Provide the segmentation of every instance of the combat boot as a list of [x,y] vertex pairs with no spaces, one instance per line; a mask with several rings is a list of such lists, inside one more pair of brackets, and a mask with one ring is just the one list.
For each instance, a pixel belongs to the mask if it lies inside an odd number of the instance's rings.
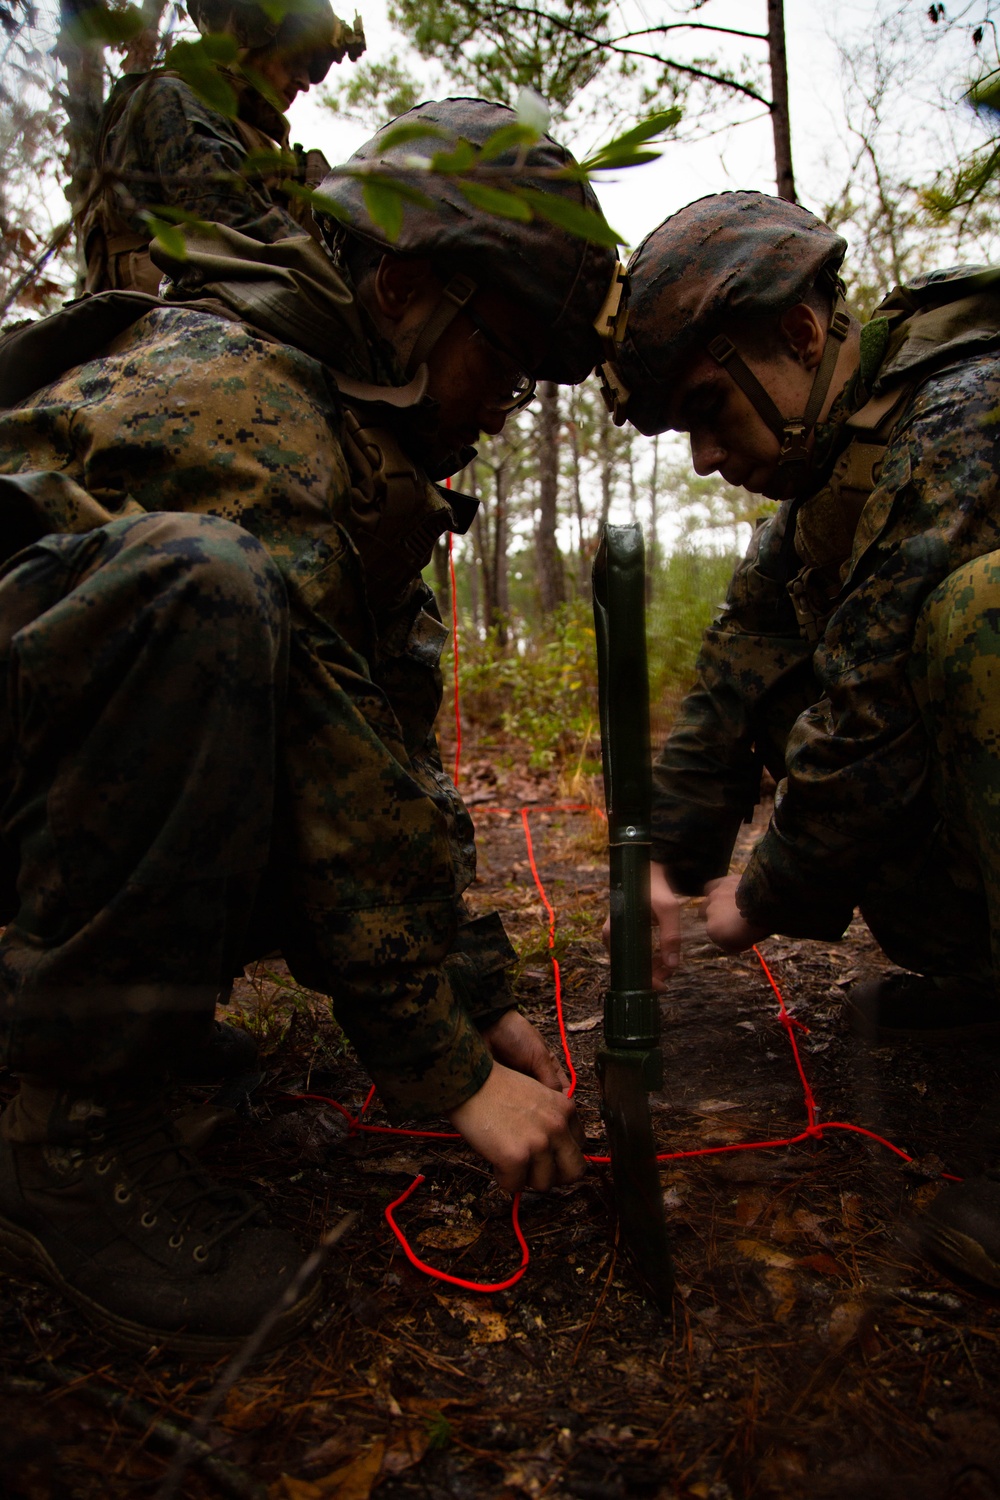
[[[185,1147],[159,1104],[88,1098],[26,1083],[0,1120],[0,1264],[10,1271],[49,1283],[79,1308],[109,1340],[141,1353],[155,1344],[185,1355],[213,1358],[237,1348],[287,1288],[304,1257],[290,1235],[268,1225],[260,1208],[244,1192],[215,1184]],[[318,1301],[319,1284],[313,1283],[282,1314],[266,1347],[272,1347],[294,1335],[310,1318]]]
[[854,985],[844,999],[849,1027],[856,1036],[875,1045],[904,1041],[935,1045],[957,1045],[1000,1036],[1000,1002],[994,988],[953,976],[929,976],[899,971]]

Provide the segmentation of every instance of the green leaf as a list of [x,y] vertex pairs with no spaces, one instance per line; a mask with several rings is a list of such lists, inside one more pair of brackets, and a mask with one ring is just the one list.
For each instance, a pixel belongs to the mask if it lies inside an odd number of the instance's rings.
[[459,139],[452,150],[437,152],[432,156],[431,171],[448,175],[467,172],[477,164],[478,156],[476,148],[467,140]]
[[279,114],[283,114],[287,108],[287,101],[282,97],[264,74],[243,62],[240,66],[240,70],[244,77],[253,87]]
[[682,110],[676,106],[666,110],[657,112],[647,117],[631,129],[616,137],[601,147],[582,164],[589,171],[599,170],[608,165],[617,164],[617,158],[624,153],[641,145],[657,136],[661,136],[676,125],[682,117]]
[[402,200],[420,208],[438,213],[440,207],[426,193],[390,172],[384,173],[363,173],[359,175],[363,183],[374,181],[388,187]]
[[216,64],[227,65],[236,61],[238,54],[239,46],[236,38],[228,33],[219,32],[206,34],[200,40],[200,46],[206,57]]
[[462,181],[458,185],[462,195],[475,206],[500,217],[526,222],[532,219],[532,210],[522,198],[514,193],[474,182]]
[[230,83],[219,71],[201,39],[195,42],[180,40],[170,48],[165,60],[165,67],[177,73],[204,102],[228,118],[235,118],[237,110],[237,97]]
[[659,159],[661,152],[654,150],[637,150],[628,146],[620,152],[609,151],[602,154],[598,162],[587,164],[587,172],[624,168],[643,164],[647,162]]
[[533,189],[520,189],[520,196],[528,203],[536,217],[542,218],[588,241],[614,247],[625,242],[623,237],[611,228],[603,217],[582,205],[552,194]]
[[167,254],[176,260],[185,260],[187,256],[184,236],[180,228],[166,222],[148,211],[144,211],[142,216],[148,227],[152,230],[155,242],[159,244]]
[[546,100],[533,88],[522,86],[519,91],[515,106],[515,111],[519,123],[534,129],[540,135],[547,131],[551,118],[551,110]]
[[379,142],[380,150],[384,152],[419,139],[451,139],[450,134],[444,130],[430,123],[410,122],[388,128],[381,137]]
[[99,43],[111,46],[120,46],[128,43],[144,29],[144,21],[141,11],[129,3],[123,9],[113,9],[103,4],[96,4],[78,12],[71,20],[68,29],[75,40],[81,43]]
[[484,162],[492,161],[507,151],[523,146],[531,146],[539,140],[540,132],[530,125],[520,123],[501,127],[487,138],[480,151],[480,160]]
[[289,180],[282,183],[282,191],[289,195],[309,204],[317,211],[343,222],[349,222],[350,214],[339,201],[296,181]]
[[287,151],[258,149],[247,153],[242,169],[244,175],[269,175],[275,173],[287,173],[296,169],[297,163],[293,153]]
[[403,201],[395,185],[383,180],[372,178],[363,183],[363,197],[366,208],[373,222],[382,229],[391,243],[397,240],[403,224]]
[[166,220],[166,224],[181,225],[206,233],[211,233],[215,231],[217,225],[178,207],[170,205],[158,205],[155,211],[158,223]]

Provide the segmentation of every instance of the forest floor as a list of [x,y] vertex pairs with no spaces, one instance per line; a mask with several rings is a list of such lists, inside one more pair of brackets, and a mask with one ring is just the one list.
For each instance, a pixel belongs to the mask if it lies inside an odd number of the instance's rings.
[[[665,1320],[642,1296],[616,1244],[600,1168],[570,1189],[524,1197],[520,1213],[532,1260],[512,1290],[486,1297],[433,1281],[409,1266],[382,1216],[419,1170],[428,1180],[398,1214],[419,1255],[463,1277],[495,1283],[518,1265],[509,1205],[480,1163],[453,1144],[350,1134],[334,1111],[289,1097],[308,1088],[359,1109],[367,1083],[320,999],[298,991],[278,964],[262,965],[236,990],[237,1015],[264,1040],[267,1074],[247,1113],[221,1122],[202,1155],[219,1177],[243,1180],[306,1244],[350,1209],[359,1215],[325,1269],[324,1310],[307,1336],[248,1367],[206,1429],[212,1462],[192,1461],[174,1493],[197,1500],[221,1494],[284,1500],[442,1500],[648,1497],[652,1500],[996,1500],[1000,1495],[1000,1300],[942,1278],[916,1257],[907,1223],[934,1192],[941,1163],[960,1173],[993,1129],[1000,1047],[866,1049],[845,1030],[840,1000],[847,983],[886,964],[859,924],[838,944],[770,940],[762,949],[798,1021],[803,1062],[824,1119],[852,1120],[896,1142],[919,1161],[915,1170],[864,1137],[838,1132],[800,1146],[667,1163],[661,1175],[679,1282],[672,1317]],[[155,1350],[137,1360],[97,1339],[73,1309],[46,1291],[8,1279],[0,1287],[0,1495],[40,1500],[157,1495],[173,1436],[191,1422],[226,1368],[179,1362]],[[554,782],[476,761],[463,782],[479,824],[481,864],[473,905],[501,910],[521,956],[517,989],[525,1011],[558,1047],[544,910],[531,876],[519,810],[527,802],[539,871],[557,915],[557,946],[584,1124],[598,1151],[602,1136],[592,1067],[608,965],[597,936],[605,906],[604,828],[593,814],[542,811],[557,798]],[[797,1134],[805,1124],[803,1092],[771,991],[754,955],[725,959],[704,939],[695,902],[686,911],[685,962],[664,1003],[666,1086],[652,1101],[661,1150],[676,1151]],[[178,1111],[206,1098],[191,1089],[175,1096]]]

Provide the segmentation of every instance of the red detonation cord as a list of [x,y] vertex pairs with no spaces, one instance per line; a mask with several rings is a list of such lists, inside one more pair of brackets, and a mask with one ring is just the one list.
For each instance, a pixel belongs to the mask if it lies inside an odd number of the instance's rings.
[[[448,545],[452,616],[453,671],[454,693],[455,748],[454,774],[453,778],[456,788],[459,783],[462,744],[462,730],[460,708],[459,663],[459,629],[456,578],[454,559],[454,532],[449,532]],[[447,489],[453,488],[450,475],[445,481]]]
[[[907,1163],[913,1158],[889,1140],[864,1127],[845,1121],[819,1122],[816,1101],[802,1062],[795,1030],[808,1034],[808,1029],[788,1012],[781,990],[758,947],[753,949],[777,1001],[779,1018],[785,1030],[802,1087],[807,1121],[806,1128],[794,1136],[657,1154],[657,1161],[663,1162],[748,1151],[773,1149],[798,1145],[810,1139],[821,1139],[826,1131],[837,1130],[858,1134],[879,1144]],[[494,1293],[509,1289],[521,1279],[529,1265],[529,1250],[519,1222],[520,1193],[513,1196],[512,1225],[521,1253],[521,1264],[509,1278],[495,1283],[482,1283],[458,1277],[429,1265],[415,1254],[394,1214],[426,1180],[422,1173],[384,1210],[387,1222],[410,1263],[422,1273],[465,1290],[480,1293]],[[554,952],[556,937],[556,914],[538,872],[529,820],[531,812],[594,812],[602,816],[602,811],[587,804],[554,804],[548,807],[521,807],[520,815],[532,877],[548,918],[548,945],[553,974],[556,1015],[565,1062],[571,1081],[568,1093],[572,1097],[578,1081],[570,1050],[564,1016],[560,966]],[[347,1120],[351,1132],[401,1136],[430,1140],[459,1140],[459,1133],[410,1129],[366,1124],[362,1120],[376,1093],[373,1086],[356,1116],[336,1100],[315,1093],[299,1096],[331,1106]],[[585,1159],[594,1164],[608,1164],[611,1157],[591,1155]],[[506,808],[492,807],[480,809],[483,814],[511,813]],[[944,1179],[955,1182],[962,1179],[943,1172]]]
[[[805,1130],[791,1137],[738,1143],[656,1155],[659,1162],[732,1153],[789,1147],[813,1139],[821,1139],[826,1131],[837,1130],[854,1133],[878,1143],[907,1163],[914,1158],[877,1133],[850,1122],[819,1122],[815,1098],[803,1065],[795,1033],[797,1029],[807,1035],[809,1029],[789,1014],[781,991],[757,945],[752,948],[777,1000],[780,1023],[784,1027],[802,1086],[807,1121]],[[578,1081],[570,1051],[564,1016],[560,965],[555,955],[556,915],[541,879],[536,862],[529,820],[531,812],[592,812],[603,818],[604,810],[587,804],[556,804],[546,807],[521,807],[520,815],[532,877],[548,918],[548,946],[553,975],[555,1011],[565,1062],[570,1077],[569,1098],[574,1094]],[[521,1253],[520,1267],[505,1280],[489,1284],[467,1280],[430,1266],[416,1255],[395,1219],[395,1213],[426,1179],[419,1173],[401,1195],[384,1209],[386,1220],[409,1262],[418,1270],[434,1279],[477,1293],[496,1293],[509,1289],[520,1280],[529,1265],[529,1250],[519,1222],[520,1193],[513,1196],[512,1225]],[[460,1140],[457,1132],[428,1131],[367,1124],[362,1121],[376,1094],[373,1085],[357,1115],[329,1096],[309,1093],[297,1097],[322,1103],[339,1112],[347,1121],[350,1132],[389,1135],[431,1140]],[[458,615],[453,548],[453,533],[449,533],[456,744],[454,780],[458,784],[462,743],[459,688],[459,650]],[[511,810],[492,806],[479,809],[482,814],[511,814]],[[586,1156],[588,1163],[607,1164],[612,1159],[608,1156]],[[944,1172],[940,1175],[951,1182],[962,1179]]]

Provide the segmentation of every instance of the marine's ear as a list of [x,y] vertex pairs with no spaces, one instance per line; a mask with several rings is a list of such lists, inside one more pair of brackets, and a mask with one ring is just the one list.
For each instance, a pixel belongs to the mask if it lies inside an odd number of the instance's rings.
[[394,323],[399,323],[416,308],[427,302],[435,301],[440,297],[441,284],[434,272],[431,261],[423,258],[402,257],[386,252],[376,269],[372,284],[372,292],[377,309],[384,317]]
[[819,364],[827,340],[827,327],[815,310],[808,303],[800,302],[787,310],[779,319],[780,336],[788,354],[808,370],[814,370]]

